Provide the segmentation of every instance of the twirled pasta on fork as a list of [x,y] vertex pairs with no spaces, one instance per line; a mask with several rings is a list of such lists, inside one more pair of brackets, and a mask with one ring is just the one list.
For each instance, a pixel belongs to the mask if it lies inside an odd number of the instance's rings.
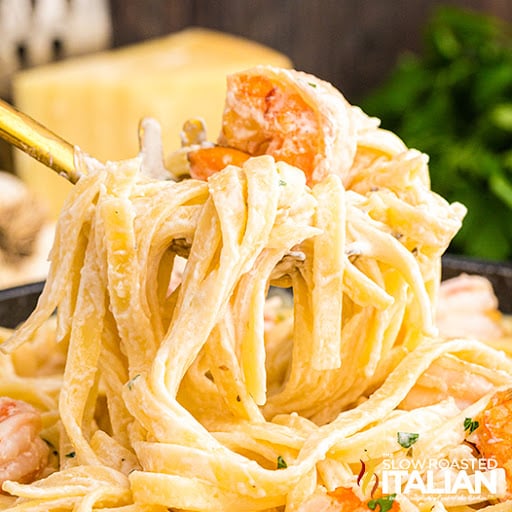
[[[494,418],[512,384],[512,359],[487,340],[440,334],[436,320],[439,298],[441,257],[461,225],[466,208],[446,201],[430,189],[427,157],[382,128],[329,84],[302,72],[261,66],[229,76],[222,132],[217,141],[191,140],[165,160],[172,180],[157,180],[140,171],[158,161],[160,145],[154,141],[133,159],[103,165],[84,157],[78,162],[84,172],[69,197],[58,222],[48,281],[34,313],[2,346],[9,361],[45,329],[56,309],[55,347],[64,347],[65,364],[54,371],[58,383],[58,409],[53,388],[46,403],[26,397],[44,416],[41,436],[51,442],[58,460],[30,484],[8,479],[3,485],[5,510],[233,511],[384,510],[469,512],[471,504],[487,504],[486,510],[502,511],[511,474],[499,450],[493,451]],[[485,487],[476,494],[460,483],[456,493],[432,493],[428,486],[386,488],[386,471],[405,462],[418,469],[426,460],[447,462],[454,478],[456,464],[473,463],[467,482],[478,478],[478,461],[495,457],[500,466],[498,488]],[[439,390],[436,385],[447,376],[454,381],[482,383],[457,392],[455,383]],[[446,481],[442,465],[431,465],[433,482]],[[4,379],[30,378],[28,387],[47,377],[13,374]],[[187,176],[172,164],[185,158]],[[292,289],[276,296],[276,288]]]

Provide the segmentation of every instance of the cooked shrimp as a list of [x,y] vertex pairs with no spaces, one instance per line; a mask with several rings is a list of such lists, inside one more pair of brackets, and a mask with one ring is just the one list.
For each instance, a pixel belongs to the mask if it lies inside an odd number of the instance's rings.
[[210,175],[223,169],[228,165],[236,165],[241,166],[250,156],[249,154],[235,149],[217,146],[211,147],[203,147],[188,153],[188,158],[190,166],[190,174],[192,178],[206,180]]
[[239,160],[243,155],[254,156],[265,154],[271,155],[277,160],[282,160],[303,170],[309,184],[320,182],[329,172],[344,176],[350,168],[356,151],[355,127],[351,120],[352,108],[339,91],[329,84],[311,75],[301,72],[264,66],[259,66],[248,70],[228,76],[226,101],[222,124],[222,131],[216,147],[200,149],[198,162],[191,161],[191,175],[203,178],[217,171],[224,160]]
[[465,361],[453,356],[446,355],[433,362],[418,380],[400,405],[401,409],[409,410],[434,404],[450,397],[454,399],[458,407],[462,410],[496,388],[501,382],[496,380],[499,376],[493,371],[472,363]]
[[12,480],[24,483],[33,481],[47,464],[49,452],[48,445],[38,436],[42,427],[41,417],[37,410],[29,404],[20,400],[16,400],[6,397],[0,397],[0,486],[7,480]]
[[436,316],[436,321],[441,335],[448,337],[462,337],[466,336],[483,340],[493,340],[505,336],[503,323],[501,322],[502,316],[498,309],[498,301],[494,293],[492,285],[489,280],[481,276],[462,274],[460,276],[444,281],[440,287]]
[[[500,339],[504,340],[507,333],[502,320],[502,315],[498,309],[498,301],[489,280],[481,276],[463,274],[459,276],[445,281],[440,286],[436,311],[436,322],[442,337],[466,337],[480,340],[492,344]],[[402,403],[400,408],[409,409],[433,404],[449,397],[454,398],[459,408],[463,409],[500,385],[506,385],[508,381],[500,381],[497,373],[476,364],[465,361],[452,356],[443,356],[432,363],[428,370],[423,374]]]
[[469,439],[474,442],[482,457],[486,459],[495,459],[499,467],[501,467],[505,470],[507,482],[507,489],[506,499],[512,498],[512,389],[509,389],[495,393],[484,410],[478,415],[474,419],[478,422],[478,426]]
[[368,510],[385,510],[391,512],[399,512],[401,509],[399,503],[391,496],[384,497],[380,494],[374,498],[369,500],[363,501],[354,493],[352,489],[344,487],[339,487],[333,491],[325,493],[316,492],[304,503],[299,507],[298,512],[368,512]]

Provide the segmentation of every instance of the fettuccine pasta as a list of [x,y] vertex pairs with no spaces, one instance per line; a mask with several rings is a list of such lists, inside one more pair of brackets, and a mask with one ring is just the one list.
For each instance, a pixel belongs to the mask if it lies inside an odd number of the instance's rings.
[[[26,511],[303,511],[338,510],[469,511],[472,503],[486,503],[488,511],[506,510],[507,474],[497,454],[498,467],[482,466],[485,438],[479,437],[496,393],[512,387],[512,359],[483,340],[441,337],[435,321],[442,255],[462,223],[465,207],[447,202],[430,190],[427,157],[382,128],[329,85],[305,73],[261,67],[230,76],[222,134],[216,144],[188,144],[165,160],[172,176],[172,163],[200,150],[203,163],[219,152],[224,155],[220,169],[189,169],[193,177],[162,180],[147,175],[153,166],[162,173],[161,146],[149,133],[137,158],[103,164],[78,153],[77,164],[84,175],[70,193],[57,225],[48,279],[36,309],[14,333],[4,333],[2,395],[31,403],[42,415],[41,436],[49,446],[48,464],[30,481],[4,480],[0,509]],[[471,382],[452,394],[449,378],[457,382],[459,374]],[[22,374],[21,355],[34,361],[32,369]],[[416,406],[411,394],[421,392],[423,404]],[[246,156],[231,164],[234,150]],[[471,487],[483,475],[487,484]],[[435,386],[438,374],[446,388]]]

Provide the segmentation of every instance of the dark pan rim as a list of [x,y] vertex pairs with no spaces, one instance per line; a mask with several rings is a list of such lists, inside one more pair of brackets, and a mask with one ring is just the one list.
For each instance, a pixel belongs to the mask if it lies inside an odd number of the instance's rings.
[[[512,313],[512,262],[502,262],[488,261],[457,255],[447,254],[443,256],[442,278],[447,279],[464,273],[472,275],[480,275],[489,279],[492,284],[500,305],[500,309],[505,313]],[[0,325],[11,328],[15,327],[26,319],[35,307],[44,285],[44,281],[37,282],[0,290]]]

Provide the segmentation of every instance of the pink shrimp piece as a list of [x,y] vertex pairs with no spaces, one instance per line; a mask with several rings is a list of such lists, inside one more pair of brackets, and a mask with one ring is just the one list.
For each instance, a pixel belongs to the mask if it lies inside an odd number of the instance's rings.
[[[498,308],[498,301],[489,280],[481,276],[462,274],[459,276],[445,281],[441,284],[438,299],[436,319],[440,334],[443,338],[457,337],[478,339],[490,344],[503,338],[506,334],[502,316]],[[433,404],[450,397],[454,398],[459,408],[463,409],[494,389],[499,384],[490,370],[452,356],[444,356],[433,362],[427,371],[422,375],[401,404],[400,408],[408,410]]]
[[28,483],[34,480],[46,466],[48,461],[49,449],[47,445],[39,436],[42,426],[41,416],[37,410],[29,404],[20,400],[16,400],[6,397],[0,397],[0,486],[6,481],[11,480],[23,483]]
[[507,490],[506,499],[512,499],[512,389],[508,389],[504,391],[499,391],[494,394],[490,400],[486,408],[478,415],[474,419],[478,425],[476,429],[471,435],[470,440],[474,442],[482,457],[486,459],[493,459],[497,462],[498,466],[504,468],[506,474],[507,486]]
[[[230,75],[227,82],[227,93],[222,122],[222,130],[217,142],[221,148],[216,150],[222,158],[214,159],[220,161],[229,156],[225,147],[242,159],[244,155],[256,156],[266,154],[299,168],[305,173],[308,184],[319,183],[331,172],[343,177],[349,170],[354,158],[356,149],[355,129],[351,120],[351,107],[342,94],[331,85],[311,75],[302,72],[265,66],[257,66],[251,69]],[[205,150],[205,156],[213,151]]]
[[459,408],[464,409],[486,394],[495,389],[495,385],[483,369],[479,374],[480,369],[475,365],[450,356],[437,359],[419,379],[402,402],[399,408],[409,410],[434,404],[446,399],[452,397]]
[[492,340],[502,337],[504,333],[502,325],[500,324],[501,314],[498,309],[498,301],[495,295],[490,281],[481,276],[462,274],[460,276],[444,281],[440,287],[436,317],[437,324],[442,336],[451,337],[470,337],[485,340]]

